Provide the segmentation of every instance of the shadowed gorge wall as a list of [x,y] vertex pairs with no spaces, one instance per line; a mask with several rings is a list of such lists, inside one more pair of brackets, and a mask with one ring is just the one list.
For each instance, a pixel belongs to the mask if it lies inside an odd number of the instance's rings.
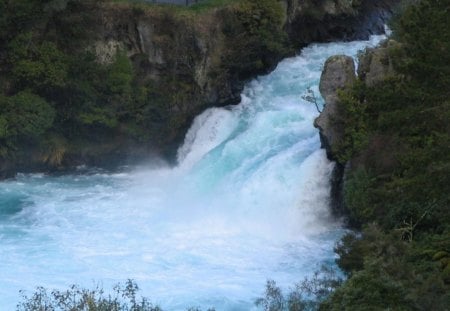
[[[20,1],[12,2],[3,0],[0,21],[2,25],[0,51],[0,81],[3,95],[0,99],[1,146],[0,151],[2,176],[11,175],[17,170],[49,170],[69,168],[79,164],[113,165],[146,157],[152,154],[172,159],[175,151],[192,119],[207,107],[237,103],[245,81],[274,67],[279,60],[309,42],[362,37],[379,30],[390,10],[390,1],[373,7],[366,1],[351,4],[347,1],[248,1],[206,1],[188,8],[153,4],[101,1]],[[19,113],[7,107],[23,90],[44,100],[55,115],[51,123],[42,123],[35,135],[26,135],[26,130],[11,130]]]

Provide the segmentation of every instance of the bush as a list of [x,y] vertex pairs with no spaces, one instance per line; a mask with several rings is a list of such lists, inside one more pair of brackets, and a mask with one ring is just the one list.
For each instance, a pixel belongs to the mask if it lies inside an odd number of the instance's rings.
[[372,190],[375,185],[375,178],[363,168],[361,168],[351,173],[347,178],[345,182],[344,193],[344,202],[349,214],[350,222],[355,225],[359,225],[365,223],[375,220],[376,212],[373,205]]
[[30,88],[43,92],[48,92],[54,88],[63,87],[66,83],[68,67],[67,61],[63,52],[59,50],[57,46],[52,42],[45,41],[35,47],[31,42],[33,39],[29,33],[17,37],[12,43],[10,51],[10,59],[13,65],[12,74],[17,84],[23,87]]
[[280,311],[287,310],[291,311],[316,310],[321,302],[328,298],[333,291],[342,284],[343,280],[333,268],[325,266],[322,266],[319,271],[316,271],[311,278],[306,278],[302,281],[296,284],[292,290],[285,296],[282,291],[273,280],[267,280],[264,297],[258,298],[255,302],[256,305],[261,307],[266,311]]
[[271,67],[280,55],[285,55],[288,53],[287,34],[282,30],[283,16],[283,9],[278,1],[271,0],[253,1],[246,0],[241,2],[235,8],[230,11],[225,11],[224,22],[224,33],[229,41],[227,44],[230,48],[224,56],[223,66],[230,70],[230,74],[236,74],[240,80],[245,80],[256,74],[262,73],[265,68]]
[[55,115],[55,112],[51,105],[47,103],[44,99],[28,91],[23,91],[11,97],[0,99],[0,112],[3,116],[3,137],[18,137],[22,139],[31,139],[36,138],[42,135],[52,126]]
[[344,130],[343,140],[338,144],[333,152],[340,163],[344,163],[360,151],[367,145],[368,137],[366,119],[366,104],[361,100],[364,93],[365,87],[363,83],[357,82],[349,89],[340,90],[338,94],[341,105],[339,106],[341,111],[339,113],[340,118],[332,121],[340,123],[339,124]]
[[139,289],[136,283],[129,279],[124,285],[119,284],[114,287],[114,294],[110,295],[106,295],[102,289],[98,287],[93,290],[84,289],[74,285],[69,289],[64,291],[54,290],[50,292],[44,288],[39,287],[31,297],[26,296],[22,291],[22,301],[17,306],[17,311],[110,311],[161,311],[160,307],[151,305],[148,299],[138,296]]

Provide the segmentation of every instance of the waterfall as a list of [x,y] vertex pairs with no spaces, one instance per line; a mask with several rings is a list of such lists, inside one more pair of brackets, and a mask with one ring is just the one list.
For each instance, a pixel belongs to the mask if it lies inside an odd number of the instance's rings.
[[318,85],[322,67],[327,57],[337,54],[354,55],[364,47],[374,45],[383,38],[375,35],[371,40],[346,43],[314,44],[304,49],[298,56],[283,60],[271,74],[253,80],[244,88],[240,105],[208,109],[195,119],[179,150],[177,167],[134,167],[118,174],[92,170],[63,176],[25,175],[0,183],[0,304],[11,311],[19,300],[18,290],[26,290],[29,294],[38,286],[63,289],[74,283],[90,288],[99,283],[106,289],[129,278],[138,282],[143,294],[166,310],[185,310],[187,306],[214,307],[218,310],[253,310],[253,299],[263,294],[265,281],[270,278],[283,288],[287,288],[311,273],[323,263],[332,264],[334,259],[333,246],[343,231],[339,222],[329,214],[329,179],[333,166],[320,148],[318,132],[312,125],[318,111],[314,105],[301,99],[309,87],[319,96]]

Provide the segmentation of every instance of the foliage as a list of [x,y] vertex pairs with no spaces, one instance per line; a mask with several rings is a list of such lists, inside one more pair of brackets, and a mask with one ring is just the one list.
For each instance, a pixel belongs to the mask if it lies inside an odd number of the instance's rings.
[[280,311],[287,310],[291,311],[314,310],[318,308],[319,304],[327,298],[342,282],[342,280],[334,269],[323,265],[320,270],[315,272],[311,278],[306,278],[301,282],[297,283],[293,289],[285,296],[282,291],[273,280],[267,280],[264,297],[258,298],[255,302],[256,305],[261,307],[266,311]]
[[67,75],[67,63],[63,52],[58,49],[54,43],[50,42],[43,42],[36,47],[29,41],[32,40],[30,32],[29,34],[20,35],[12,42],[12,46],[10,50],[11,60],[13,66],[12,75],[16,83],[22,87],[29,88],[40,91],[47,91],[53,88],[64,86]]
[[450,82],[450,30],[447,26],[450,15],[448,0],[423,0],[414,2],[394,24],[394,37],[400,44],[389,46],[389,57],[395,73],[371,87],[365,86],[362,80],[340,95],[346,110],[342,121],[348,138],[337,152],[340,160],[350,160],[350,167],[344,185],[344,197],[351,224],[364,229],[359,235],[352,234],[344,236],[335,249],[339,256],[337,263],[350,279],[322,304],[323,310],[373,310],[384,309],[407,310],[445,310],[449,308],[450,295],[449,263],[450,219],[450,125],[450,90],[448,86]]
[[45,139],[41,145],[41,153],[40,157],[42,162],[50,165],[54,167],[58,167],[62,164],[65,154],[68,150],[68,143],[65,138],[57,134],[53,134],[55,135],[51,135],[46,139]]
[[194,4],[187,8],[195,12],[202,12],[202,11],[220,7],[222,7],[230,5],[237,3],[238,3],[242,0],[201,0]]
[[[410,310],[445,310],[449,302],[448,286],[436,258],[447,255],[444,251],[437,251],[437,249],[445,249],[449,247],[442,244],[444,240],[448,241],[449,235],[437,237],[433,237],[434,242],[429,244],[425,249],[421,243],[410,243],[401,239],[401,233],[394,230],[385,234],[377,225],[369,225],[363,231],[360,237],[350,234],[345,237],[337,248],[337,252],[340,256],[338,263],[350,278],[329,297],[320,307],[324,310],[376,310],[381,309]],[[434,261],[430,260],[432,256],[436,256]]]
[[355,224],[366,223],[373,221],[377,212],[373,207],[373,202],[376,198],[373,198],[373,189],[375,185],[375,179],[370,173],[363,169],[358,169],[360,170],[353,171],[346,182],[344,190],[344,198],[349,217]]
[[9,133],[8,128],[8,122],[5,116],[1,115],[0,118],[0,139],[3,139],[7,137]]
[[282,29],[283,11],[279,1],[269,0],[254,1],[246,0],[241,2],[233,10],[228,13],[224,12],[224,33],[230,42],[226,45],[234,48],[227,50],[224,56],[224,64],[232,75],[237,73],[240,80],[244,80],[259,73],[262,73],[264,69],[273,65],[275,55],[283,55],[288,54],[286,33]]
[[52,125],[55,113],[52,107],[42,98],[28,91],[23,91],[13,96],[0,98],[0,112],[2,116],[3,129],[2,134],[3,138],[12,137],[18,137],[24,139],[29,139],[36,138],[43,134]]
[[366,106],[361,104],[360,99],[364,89],[364,85],[356,81],[351,90],[342,90],[338,93],[341,104],[339,109],[342,109],[339,113],[340,118],[332,121],[339,123],[339,126],[344,128],[343,141],[339,143],[335,150],[332,151],[337,155],[338,162],[344,163],[349,160],[356,150],[359,150],[367,144],[367,128],[365,122],[365,114]]
[[64,291],[54,290],[50,292],[44,288],[39,287],[33,295],[29,297],[22,293],[22,300],[17,307],[17,311],[33,311],[37,310],[48,311],[65,311],[69,310],[74,311],[160,311],[161,309],[157,306],[153,306],[148,299],[138,296],[139,289],[136,283],[129,279],[124,285],[119,284],[115,286],[113,295],[106,295],[102,289],[98,287],[94,290],[84,289],[74,285],[69,289]]
[[133,77],[133,68],[131,62],[124,51],[118,51],[118,53],[116,54],[114,62],[108,67],[107,80],[105,83],[108,91],[111,93],[116,95],[129,96],[131,91],[131,84]]

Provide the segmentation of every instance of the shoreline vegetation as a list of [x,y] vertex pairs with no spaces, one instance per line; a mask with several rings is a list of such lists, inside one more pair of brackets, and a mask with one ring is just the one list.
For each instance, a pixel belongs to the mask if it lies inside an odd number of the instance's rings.
[[344,211],[351,228],[358,230],[344,236],[335,249],[338,255],[337,264],[348,279],[327,297],[318,310],[450,310],[450,129],[449,125],[450,115],[450,29],[446,26],[450,17],[450,0],[421,0],[409,5],[403,13],[392,21],[393,35],[378,48],[367,50],[361,55],[357,81],[339,93],[339,106],[334,126],[343,129],[343,139],[331,151],[333,158],[345,168],[342,192]]

